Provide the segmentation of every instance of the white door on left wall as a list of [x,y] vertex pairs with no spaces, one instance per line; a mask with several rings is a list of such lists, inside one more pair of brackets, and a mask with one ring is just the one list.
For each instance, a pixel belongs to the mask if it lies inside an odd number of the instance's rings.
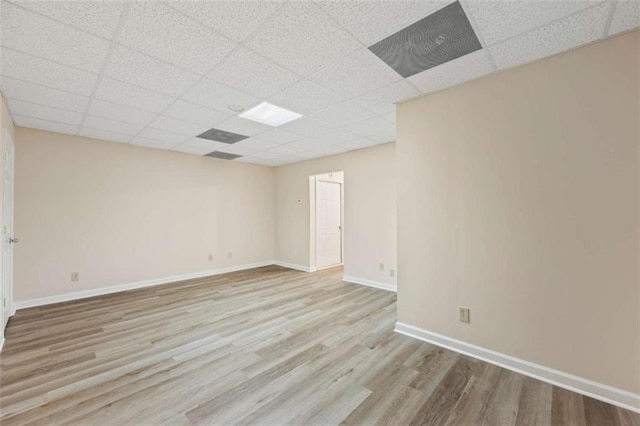
[[3,134],[4,160],[3,192],[2,207],[2,263],[1,268],[2,290],[2,329],[4,330],[9,318],[12,314],[13,304],[13,245],[18,241],[14,238],[13,231],[13,205],[14,163],[14,143],[9,133],[5,130]]

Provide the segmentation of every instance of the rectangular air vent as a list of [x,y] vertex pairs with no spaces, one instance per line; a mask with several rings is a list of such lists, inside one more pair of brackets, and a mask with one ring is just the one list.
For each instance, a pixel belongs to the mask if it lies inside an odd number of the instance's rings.
[[478,50],[482,47],[459,2],[457,1],[449,5],[369,47],[370,51],[376,55],[402,76],[406,78],[410,76]]
[[242,157],[242,155],[227,153],[219,151],[215,151],[210,153],[205,155],[205,156],[215,158],[227,160],[233,160]]
[[242,135],[218,129],[212,128],[197,136],[199,138],[230,144],[232,144],[248,138],[249,136]]

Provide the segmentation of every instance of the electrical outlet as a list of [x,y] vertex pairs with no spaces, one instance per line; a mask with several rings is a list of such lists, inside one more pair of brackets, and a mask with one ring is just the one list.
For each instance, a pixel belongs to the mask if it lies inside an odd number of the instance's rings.
[[379,271],[384,271],[384,265],[385,264],[381,263],[379,265]]
[[395,277],[395,269],[390,269],[390,277]]
[[470,311],[468,307],[459,306],[458,311],[459,321],[465,323],[470,323]]
[[208,256],[208,261],[211,262],[213,261],[213,256],[214,255],[210,254]]
[[76,282],[79,281],[79,272],[72,272],[70,278],[72,282]]

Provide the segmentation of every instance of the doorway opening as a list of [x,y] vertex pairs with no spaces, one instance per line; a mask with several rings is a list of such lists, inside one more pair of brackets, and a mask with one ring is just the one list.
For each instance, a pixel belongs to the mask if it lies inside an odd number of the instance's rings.
[[311,197],[310,204],[311,227],[310,232],[311,238],[310,257],[311,268],[321,269],[343,265],[343,252],[344,232],[343,225],[344,175],[343,171],[339,171],[310,176],[310,193]]
[[0,337],[4,337],[4,329],[10,317],[14,314],[13,307],[13,243],[18,242],[13,237],[13,193],[14,171],[13,167],[14,163],[14,143],[8,131],[5,129],[2,135],[3,140],[1,145],[4,149],[4,168],[1,219],[2,246],[0,268],[1,290],[0,294],[1,298],[2,320],[1,329],[2,333]]

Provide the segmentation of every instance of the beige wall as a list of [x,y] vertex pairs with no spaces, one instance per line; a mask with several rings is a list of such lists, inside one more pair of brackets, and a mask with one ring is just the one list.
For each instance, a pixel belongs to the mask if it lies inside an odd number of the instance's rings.
[[[395,144],[391,143],[337,155],[276,167],[276,260],[308,267],[312,264],[310,246],[310,200],[309,177],[320,173],[344,171],[344,275],[395,285],[395,278],[390,278],[388,270],[396,267],[396,219]],[[384,263],[386,267],[384,273],[378,270],[378,263]],[[298,199],[304,200],[302,204],[297,203]]]
[[[274,260],[274,168],[181,154],[34,130],[18,128],[16,134],[15,221],[16,233],[21,240],[15,251],[15,300],[20,301],[225,267]],[[80,282],[70,282],[70,272],[80,272]],[[215,260],[208,262],[208,254],[213,254]]]
[[[639,135],[639,32],[627,34],[399,105],[397,145],[399,248],[398,320],[408,324],[632,392],[640,394]],[[457,322],[457,305],[471,308],[471,325]]]

